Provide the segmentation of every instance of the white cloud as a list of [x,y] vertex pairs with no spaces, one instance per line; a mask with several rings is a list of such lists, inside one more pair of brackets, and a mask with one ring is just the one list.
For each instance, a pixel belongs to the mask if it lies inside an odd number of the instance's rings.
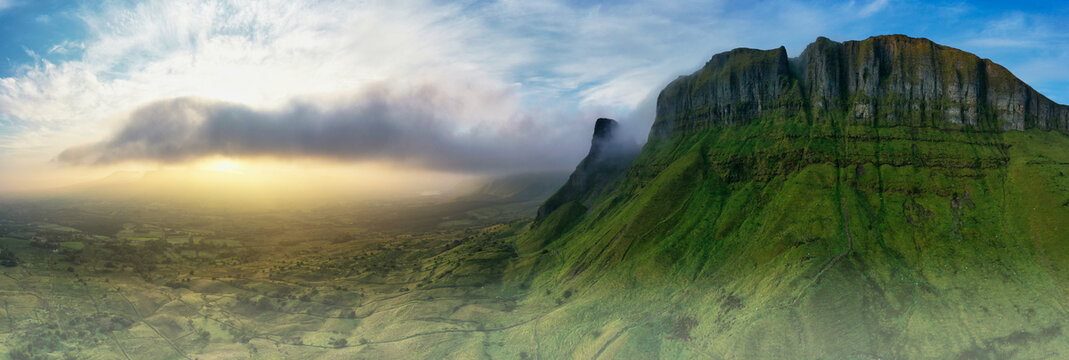
[[1069,40],[1069,36],[1063,31],[1060,22],[1052,24],[1041,16],[1030,15],[1018,12],[1013,12],[986,22],[980,29],[969,34],[969,39],[965,42],[968,46],[983,49],[1012,48],[1045,48],[1053,50],[1060,50]]
[[890,0],[874,0],[863,7],[859,10],[858,15],[863,18],[871,16],[878,12],[882,10],[889,4]]
[[[457,15],[446,11],[435,13],[410,13],[383,4],[352,11],[342,4],[326,4],[318,8],[294,2],[256,3],[256,7],[241,7],[236,4],[208,2],[189,4],[159,1],[139,4],[133,8],[109,8],[98,14],[83,15],[91,33],[81,59],[57,63],[37,57],[36,62],[19,68],[16,76],[0,79],[0,109],[9,116],[27,123],[45,123],[54,128],[69,128],[73,124],[105,126],[108,118],[138,105],[158,99],[192,95],[259,106],[280,106],[296,96],[351,91],[368,83],[414,75],[415,71],[463,74],[463,69],[446,69],[452,56],[440,44],[456,43],[447,37],[466,31],[462,28],[437,28],[447,16]],[[52,48],[56,54],[74,45],[68,42]]]
[[[587,131],[586,113],[575,109],[629,109],[672,76],[691,70],[713,54],[761,36],[743,28],[772,28],[775,35],[794,30],[781,14],[763,21],[764,13],[721,18],[726,2],[683,2],[665,5],[640,3],[585,8],[551,0],[535,1],[503,1],[486,4],[445,4],[426,1],[368,3],[280,1],[254,2],[208,1],[190,2],[150,1],[129,5],[112,3],[97,12],[81,14],[90,35],[83,41],[61,42],[33,63],[22,66],[15,76],[0,79],[0,110],[12,118],[58,131],[77,128],[86,142],[114,125],[116,115],[142,104],[159,99],[194,96],[244,104],[259,108],[281,107],[296,97],[354,92],[374,82],[413,82],[430,76],[442,81],[470,80],[491,86],[516,86],[517,111],[536,113],[548,106],[561,117],[537,120],[558,124],[565,130]],[[77,59],[54,62],[49,58],[82,49]],[[5,146],[22,148],[15,136]],[[764,7],[752,7],[747,12],[765,12]],[[673,20],[681,15],[693,18],[685,22]]]
[[14,0],[0,0],[0,12],[1,12],[14,7],[20,5],[20,3]]
[[66,40],[61,43],[54,45],[46,52],[49,54],[57,54],[66,55],[76,50],[84,49],[85,47],[84,43],[79,42],[75,42],[68,40]]

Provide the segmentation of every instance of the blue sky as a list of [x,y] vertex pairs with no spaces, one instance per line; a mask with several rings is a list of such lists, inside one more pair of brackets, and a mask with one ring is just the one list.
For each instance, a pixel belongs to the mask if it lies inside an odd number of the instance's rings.
[[[535,166],[570,166],[584,153],[594,117],[617,117],[640,139],[649,128],[652,96],[672,78],[694,71],[715,53],[737,47],[772,48],[784,45],[793,57],[819,35],[843,42],[891,32],[923,37],[995,60],[1056,102],[1069,103],[1069,13],[1066,2],[936,1],[857,0],[847,1],[600,1],[514,0],[445,2],[425,0],[387,1],[120,1],[0,0],[0,174],[0,189],[50,179],[74,177],[74,172],[53,160],[66,149],[110,138],[136,114],[181,103],[197,117],[223,110],[246,111],[276,120],[310,107],[324,114],[365,113],[383,105],[396,114],[432,114],[422,122],[396,125],[395,131],[432,128],[441,133],[401,141],[438,143],[444,154],[496,153],[497,157],[477,160],[504,164],[522,162],[533,153],[544,159]],[[405,149],[384,158],[420,166],[449,159],[423,157]],[[116,171],[124,165],[115,163],[99,171]]]
[[60,49],[61,44],[80,43],[85,41],[86,31],[84,24],[78,17],[78,9],[82,6],[74,1],[45,0],[20,2],[10,1],[0,1],[0,38],[5,39],[0,44],[0,56],[3,60],[3,65],[0,69],[0,77],[7,77],[15,75],[18,68],[27,64],[32,64],[36,59],[30,52],[60,60],[74,59],[80,54],[74,49]]

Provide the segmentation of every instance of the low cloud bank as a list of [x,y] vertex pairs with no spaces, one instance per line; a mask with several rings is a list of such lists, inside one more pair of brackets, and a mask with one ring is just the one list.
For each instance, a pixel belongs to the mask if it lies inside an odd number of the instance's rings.
[[307,157],[345,161],[384,161],[430,169],[463,172],[505,172],[534,169],[560,169],[572,167],[584,153],[593,121],[554,121],[538,120],[518,110],[507,91],[488,90],[462,86],[446,88],[433,85],[422,85],[403,91],[380,86],[341,98],[326,101],[311,99],[295,100],[280,109],[262,110],[235,103],[188,97],[161,100],[143,105],[125,115],[120,128],[107,139],[66,149],[55,158],[62,163],[80,165],[105,165],[129,161],[176,163],[209,156],[301,158]]

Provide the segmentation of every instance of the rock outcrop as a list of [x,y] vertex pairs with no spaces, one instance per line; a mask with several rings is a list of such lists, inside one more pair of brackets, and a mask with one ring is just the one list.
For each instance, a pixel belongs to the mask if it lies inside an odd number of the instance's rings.
[[536,220],[540,220],[564,204],[574,201],[587,205],[608,185],[622,173],[630,164],[640,149],[638,145],[629,139],[624,139],[620,137],[617,130],[619,125],[614,119],[600,118],[596,121],[590,149],[588,154],[579,164],[563,186],[538,209]]
[[1002,66],[964,51],[934,43],[928,39],[891,35],[840,43],[821,37],[811,44],[796,58],[788,58],[784,47],[770,50],[738,49],[716,55],[701,69],[692,75],[680,77],[665,88],[658,98],[657,117],[650,134],[651,140],[714,126],[739,124],[757,120],[766,115],[807,115],[817,121],[844,120],[854,124],[870,124],[877,126],[969,127],[984,131],[1025,130],[1035,128],[1069,132],[1069,107],[1055,103],[1025,84]]

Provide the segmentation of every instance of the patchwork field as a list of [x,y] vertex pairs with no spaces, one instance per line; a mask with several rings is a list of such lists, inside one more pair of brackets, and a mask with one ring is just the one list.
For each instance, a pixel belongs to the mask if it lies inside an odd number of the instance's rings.
[[[11,257],[14,262],[0,268],[0,303],[3,311],[0,323],[0,353],[14,359],[48,358],[71,359],[387,358],[414,356],[469,358],[501,350],[507,337],[523,336],[508,333],[545,314],[547,309],[519,305],[527,290],[502,284],[502,273],[517,253],[508,239],[529,222],[511,220],[534,210],[533,204],[485,202],[460,206],[476,215],[458,217],[449,204],[399,204],[392,209],[417,224],[410,233],[394,230],[405,221],[353,207],[300,212],[225,214],[184,209],[154,210],[118,205],[61,200],[53,203],[38,201],[9,204],[0,209],[0,258]],[[410,216],[413,211],[432,215]]]

